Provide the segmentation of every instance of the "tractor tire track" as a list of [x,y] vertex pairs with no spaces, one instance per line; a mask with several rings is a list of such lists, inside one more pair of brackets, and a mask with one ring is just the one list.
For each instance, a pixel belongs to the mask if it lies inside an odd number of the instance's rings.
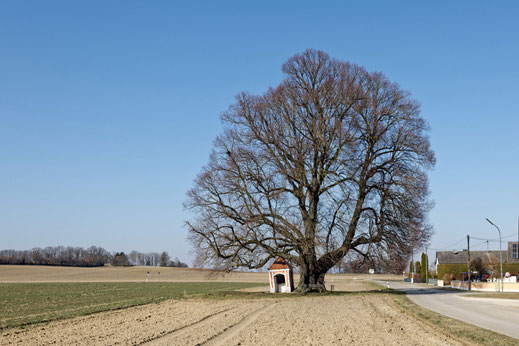
[[180,333],[186,332],[193,328],[201,323],[210,319],[216,319],[220,315],[232,310],[236,309],[236,307],[230,308],[208,315],[199,320],[188,325],[171,330],[160,335],[156,336],[146,339],[139,343],[134,345],[153,345],[156,341],[160,341],[164,338],[171,338]]
[[243,330],[256,320],[260,315],[270,310],[274,307],[275,303],[272,303],[267,305],[260,308],[246,316],[240,321],[230,326],[225,329],[219,334],[207,340],[200,345],[214,346],[227,345],[229,340],[236,336]]
[[267,308],[273,306],[272,304],[266,306],[264,302],[244,305],[228,309],[205,317],[191,324],[148,339],[138,345],[205,345],[210,341],[215,340],[220,340],[219,336],[228,334],[234,327],[253,320]]

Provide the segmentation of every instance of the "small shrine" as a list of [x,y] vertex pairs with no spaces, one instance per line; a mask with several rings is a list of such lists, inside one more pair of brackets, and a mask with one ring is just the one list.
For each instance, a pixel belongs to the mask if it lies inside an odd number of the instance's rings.
[[270,289],[270,293],[289,293],[294,290],[293,273],[292,268],[282,257],[278,257],[274,262],[268,269],[269,273]]

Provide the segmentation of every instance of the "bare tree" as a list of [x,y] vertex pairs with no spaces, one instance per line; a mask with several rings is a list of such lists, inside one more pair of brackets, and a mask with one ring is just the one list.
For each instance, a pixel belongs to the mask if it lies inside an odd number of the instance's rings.
[[153,252],[152,254],[151,252],[152,260],[152,265],[155,266],[159,266],[160,264],[160,259],[161,255],[159,253]]
[[487,254],[483,260],[482,259],[483,265],[487,270],[492,278],[499,278],[500,274],[500,264],[499,260],[496,255],[491,254]]
[[135,251],[137,250],[133,250],[129,253],[128,258],[132,265],[142,265],[139,260],[139,252]]
[[37,248],[30,250],[0,250],[0,264],[19,264],[42,265],[77,266],[83,267],[102,266],[109,262],[112,256],[109,252],[102,248],[92,247],[86,250],[79,247],[68,247],[59,246],[55,247],[46,247],[45,249]]
[[[483,278],[482,277],[485,271],[485,269],[483,261],[481,257],[474,258],[476,259],[471,260],[470,265],[471,271],[473,272],[477,272],[477,279]],[[472,277],[472,272],[471,274]]]
[[308,50],[289,59],[281,68],[286,77],[280,85],[259,96],[243,93],[222,117],[225,131],[215,141],[208,165],[204,167],[196,179],[194,188],[189,191],[185,206],[193,211],[194,218],[187,223],[199,262],[230,270],[240,267],[261,268],[278,255],[298,266],[301,274],[298,289],[303,291],[324,290],[324,275],[351,250],[369,257],[370,253],[384,253],[389,259],[394,253],[407,258],[411,248],[431,237],[426,215],[429,211],[427,170],[433,167],[435,160],[427,135],[428,125],[419,115],[419,106],[408,93],[379,73],[370,73],[360,66],[332,59],[322,51]]

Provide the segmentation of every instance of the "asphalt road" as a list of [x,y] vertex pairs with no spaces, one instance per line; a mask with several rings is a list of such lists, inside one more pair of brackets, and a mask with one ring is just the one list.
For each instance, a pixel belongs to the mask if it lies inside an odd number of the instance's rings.
[[[457,291],[439,289],[432,286],[426,286],[422,284],[415,284],[400,282],[389,282],[389,286],[394,289],[405,291],[408,297],[415,303],[435,312],[487,329],[519,339],[519,300],[505,299],[481,298],[467,297],[466,293]],[[378,283],[386,285],[386,281]]]

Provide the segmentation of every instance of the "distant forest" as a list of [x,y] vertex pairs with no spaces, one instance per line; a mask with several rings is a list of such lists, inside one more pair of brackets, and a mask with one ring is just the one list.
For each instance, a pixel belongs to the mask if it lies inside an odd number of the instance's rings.
[[148,253],[142,253],[134,250],[127,254],[121,252],[111,253],[100,247],[92,246],[86,249],[79,247],[73,247],[55,246],[57,247],[35,248],[28,250],[0,250],[0,264],[42,265],[85,267],[93,267],[102,266],[109,264],[116,266],[150,266],[177,267],[188,268],[187,264],[180,261],[176,258],[172,260],[167,252],[158,253],[154,252]]

